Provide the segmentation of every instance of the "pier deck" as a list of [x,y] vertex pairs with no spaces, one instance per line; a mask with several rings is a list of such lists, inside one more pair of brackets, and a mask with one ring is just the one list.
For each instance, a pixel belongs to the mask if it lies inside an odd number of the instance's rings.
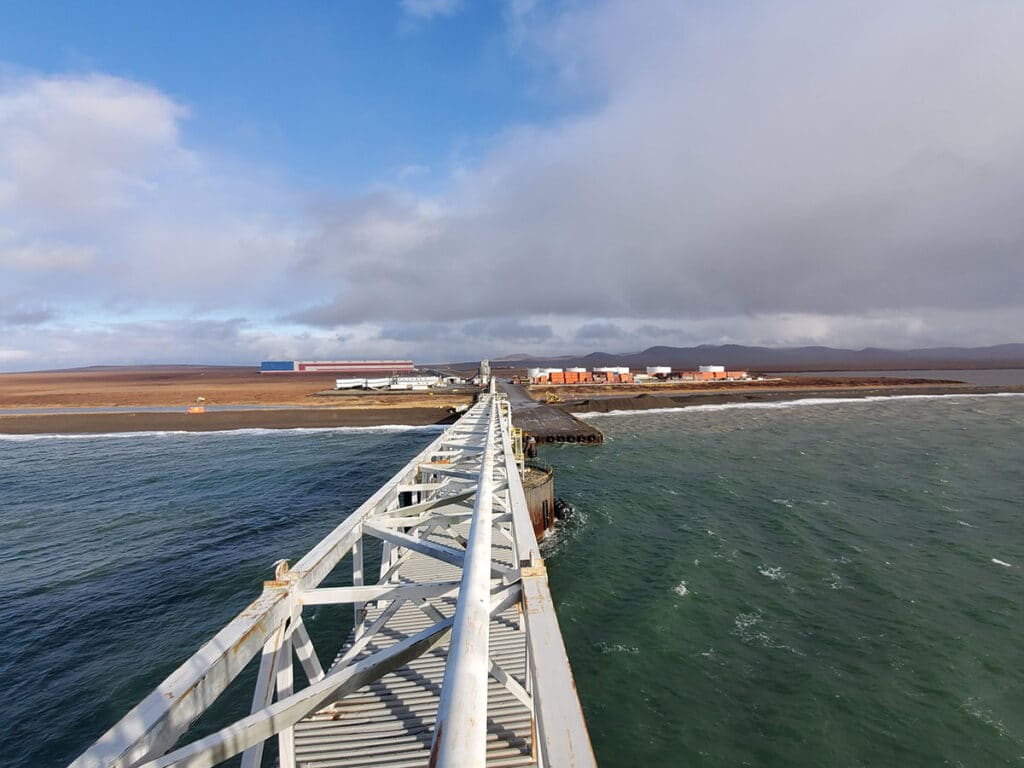
[[[430,652],[300,722],[295,729],[295,752],[297,765],[315,765],[322,768],[341,768],[345,766],[423,766],[429,756],[449,646],[447,641]],[[492,677],[488,683],[487,710],[487,767],[534,766],[531,709]],[[526,640],[519,611],[514,605],[493,618],[490,630],[490,658],[508,674],[519,680],[526,680]],[[388,623],[389,632],[377,634],[356,659],[367,657],[430,627],[435,620],[421,609],[406,602]],[[437,582],[459,580],[459,568],[416,553],[395,572],[395,583]],[[494,542],[492,559],[511,569],[513,553],[509,542]],[[429,598],[430,606],[447,619],[455,614],[455,597]],[[454,548],[461,546],[452,535],[431,535],[430,540]],[[352,634],[334,663],[343,663],[356,638]],[[379,607],[367,613],[368,625],[378,619],[383,611]],[[469,535],[468,523],[453,529],[463,539]]]
[[[262,594],[81,756],[72,768],[156,768],[213,766],[240,754],[242,768],[263,766],[265,743],[277,741],[280,768],[362,766],[469,768],[531,766],[591,768],[596,765],[548,587],[546,569],[533,531],[512,436],[512,408],[492,390],[293,566],[281,560]],[[250,663],[259,663],[250,714],[204,737],[188,741],[189,729]],[[312,606],[348,606],[354,628],[326,671],[303,623],[304,610]],[[365,554],[370,546],[380,546],[380,577],[368,579]],[[344,586],[320,586],[331,575],[336,584],[343,564],[352,571]]]
[[502,383],[501,387],[508,397],[515,413],[514,420],[515,426],[522,429],[526,435],[532,436],[540,443],[587,443],[594,444],[603,442],[603,435],[599,430],[581,421],[568,412],[556,406],[535,401],[521,385]]

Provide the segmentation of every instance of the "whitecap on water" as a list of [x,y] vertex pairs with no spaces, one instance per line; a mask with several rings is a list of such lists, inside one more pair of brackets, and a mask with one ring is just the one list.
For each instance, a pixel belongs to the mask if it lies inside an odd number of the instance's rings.
[[640,653],[638,647],[625,645],[620,643],[610,644],[603,641],[599,641],[594,645],[601,654],[619,653],[623,653],[631,655],[636,655]]
[[[613,410],[606,412],[585,412],[572,414],[577,418],[586,420],[625,416],[635,418],[657,416],[662,414],[683,412],[696,414],[719,411],[736,410],[779,410],[812,406],[829,406],[849,404],[866,404],[870,403],[965,398],[1022,397],[1024,393],[1012,392],[969,394],[964,393],[929,395],[883,395],[854,398],[802,398],[789,401],[763,402],[746,402],[715,404],[708,404],[637,410]],[[610,441],[606,435],[605,442]]]
[[689,592],[685,581],[681,581],[672,589],[676,594],[681,597],[685,597]]
[[760,623],[762,617],[760,611],[750,613],[742,613],[737,615],[734,619],[734,627],[737,633],[743,634],[748,629]]
[[758,567],[758,572],[763,576],[773,581],[785,579],[785,575],[781,567],[762,565]]
[[1006,567],[1011,567],[1013,566],[1009,563],[996,558],[992,558],[991,561],[995,564]]

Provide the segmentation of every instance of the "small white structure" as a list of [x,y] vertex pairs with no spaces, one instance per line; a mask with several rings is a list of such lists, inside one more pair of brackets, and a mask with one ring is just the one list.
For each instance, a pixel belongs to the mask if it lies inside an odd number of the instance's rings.
[[349,378],[336,380],[336,389],[340,390],[351,389],[379,389],[402,390],[426,390],[433,386],[440,384],[441,380],[439,376],[396,376],[384,378]]
[[699,368],[699,372],[704,373],[712,373],[725,372],[726,368],[721,365],[700,365]]
[[670,366],[648,366],[646,369],[646,373],[651,376],[666,376],[671,374],[672,370]]
[[608,366],[604,367],[594,367],[594,373],[613,374],[621,375],[630,373],[630,368],[622,366]]

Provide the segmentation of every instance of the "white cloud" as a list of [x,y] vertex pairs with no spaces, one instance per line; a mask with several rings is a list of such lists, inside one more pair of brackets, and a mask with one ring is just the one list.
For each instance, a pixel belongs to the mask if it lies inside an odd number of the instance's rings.
[[0,241],[0,267],[20,271],[28,271],[51,272],[71,270],[75,271],[84,269],[92,265],[96,259],[96,252],[94,248],[69,246],[60,244],[49,244],[33,243],[26,245],[11,247],[6,247]]
[[[477,167],[461,172],[425,237],[389,248],[363,241],[358,259],[322,257],[340,281],[337,299],[306,314],[324,324],[393,315],[406,322],[418,319],[421,296],[432,296],[434,318],[459,320],[493,313],[494,296],[512,295],[524,313],[555,311],[567,316],[666,317],[689,320],[766,315],[848,318],[871,313],[928,312],[952,341],[958,328],[934,311],[1019,307],[1024,274],[1024,219],[1014,213],[1024,193],[1024,61],[1017,42],[1024,34],[1024,20],[1015,2],[937,3],[912,1],[883,4],[774,2],[744,9],[662,2],[610,2],[578,7],[523,33],[564,72],[563,84],[602,96],[592,110],[548,125],[511,129]],[[382,196],[359,215],[372,220],[374,207],[386,212],[390,230],[419,229],[423,221],[414,203]],[[327,255],[357,232],[348,224],[344,232],[326,227],[317,249]]]
[[117,306],[120,312],[184,311],[232,308],[236,311],[281,310],[311,285],[299,274],[289,273],[297,259],[297,243],[305,237],[298,194],[254,168],[229,167],[185,145],[180,127],[189,114],[187,108],[151,87],[107,75],[43,76],[0,79],[0,269],[4,290],[65,307],[71,312],[96,312],[105,306]]
[[25,216],[73,218],[99,216],[142,204],[153,190],[153,177],[170,167],[188,165],[189,158],[179,145],[178,124],[188,111],[156,90],[132,82],[102,75],[90,75],[79,77],[40,77],[0,80],[0,168],[4,182],[0,192],[0,204]]
[[[105,75],[0,78],[0,286],[23,301],[14,349],[87,362],[165,350],[165,358],[247,360],[262,356],[409,355],[421,360],[523,351],[561,353],[613,343],[620,348],[711,342],[904,346],[1011,341],[1024,318],[1024,220],[1018,211],[1024,195],[1024,17],[1016,0],[897,0],[889,3],[772,1],[750,6],[626,0],[553,6],[520,0],[505,7],[512,50],[537,65],[537,95],[586,106],[549,122],[512,126],[490,139],[482,159],[453,168],[446,185],[438,158],[429,158],[433,198],[417,194],[420,168],[381,170],[392,183],[352,198],[314,200],[257,166],[231,166],[183,138],[189,107],[149,86]],[[457,2],[404,2],[407,15],[427,18],[457,11]],[[218,328],[196,345],[169,330],[177,318],[184,329]]]

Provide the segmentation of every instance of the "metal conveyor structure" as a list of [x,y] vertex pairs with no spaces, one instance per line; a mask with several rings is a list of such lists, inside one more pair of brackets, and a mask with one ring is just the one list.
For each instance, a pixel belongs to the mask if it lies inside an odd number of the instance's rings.
[[[74,768],[212,766],[240,754],[243,768],[264,765],[264,744],[275,739],[280,768],[362,766],[469,768],[475,766],[596,766],[548,586],[547,576],[532,526],[513,446],[510,405],[492,386],[489,392],[292,567],[282,561],[261,595],[71,764]],[[189,740],[190,727],[257,655],[259,666],[249,715],[209,735]],[[331,664],[324,667],[302,619],[306,607],[352,605],[354,627]],[[351,564],[350,586],[320,586],[344,561]],[[381,547],[378,579],[368,578],[365,566],[370,547]]]

